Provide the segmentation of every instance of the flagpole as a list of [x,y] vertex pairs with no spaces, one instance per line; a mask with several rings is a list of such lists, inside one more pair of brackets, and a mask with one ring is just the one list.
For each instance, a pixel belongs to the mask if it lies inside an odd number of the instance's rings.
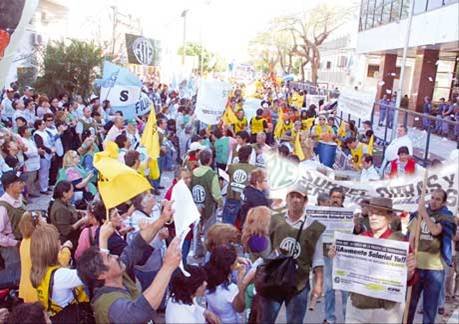
[[[420,233],[420,224],[423,218],[419,215],[419,211],[416,218],[416,220],[415,233],[413,251],[415,258],[416,258],[418,250]],[[403,316],[403,324],[407,324],[410,304],[411,300],[412,290],[412,286],[408,287],[408,288],[406,301]],[[425,169],[424,177],[421,195],[418,206],[419,207],[422,202],[424,202],[426,192],[427,188],[428,170],[429,169]]]

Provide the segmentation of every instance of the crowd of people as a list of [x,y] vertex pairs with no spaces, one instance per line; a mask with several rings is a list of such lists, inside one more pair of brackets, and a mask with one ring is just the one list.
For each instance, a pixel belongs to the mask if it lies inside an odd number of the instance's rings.
[[[336,251],[323,243],[324,225],[307,217],[305,205],[343,207],[347,196],[339,186],[321,194],[316,201],[310,201],[305,187],[290,188],[283,201],[270,199],[265,154],[274,152],[304,167],[322,165],[337,169],[337,152],[345,157],[342,168],[352,170],[356,181],[371,181],[415,174],[419,168],[412,156],[413,148],[406,126],[397,125],[397,138],[386,147],[384,158],[376,163],[374,152],[378,144],[369,121],[364,121],[360,130],[353,120],[341,121],[336,117],[336,104],[322,100],[306,108],[306,92],[267,78],[256,82],[256,95],[262,99],[254,117],[247,119],[244,109],[245,87],[236,85],[231,93],[220,124],[209,126],[196,119],[195,110],[196,98],[159,82],[145,83],[143,90],[153,103],[160,149],[157,161],[159,173],[154,171],[141,139],[149,114],[128,120],[106,100],[95,96],[88,98],[66,93],[51,98],[28,87],[20,90],[14,85],[2,93],[0,138],[2,150],[0,157],[1,190],[0,205],[0,289],[19,292],[14,304],[0,311],[0,323],[142,323],[154,320],[162,312],[166,323],[274,323],[284,303],[287,323],[302,323],[312,299],[325,302],[323,323],[335,323],[339,311],[347,323],[401,322],[405,305],[352,293],[334,291],[332,285],[332,266]],[[424,323],[433,323],[438,312],[444,311],[445,299],[459,299],[459,234],[456,230],[457,212],[447,209],[447,192],[438,187],[413,216],[407,235],[400,234],[400,217],[389,198],[364,197],[354,218],[354,234],[393,240],[413,240],[416,222],[422,218],[420,250],[416,256],[411,253],[406,261],[408,272],[407,283],[413,290],[407,322],[412,323],[421,296]],[[113,157],[147,179],[153,187],[114,208],[107,208],[98,190],[98,171],[94,165],[95,153],[114,149]],[[275,296],[266,292],[261,270],[279,252],[294,256],[297,264],[292,291],[284,294],[281,285]],[[182,242],[175,232],[174,219],[180,218],[172,208],[172,191],[180,180],[189,187],[200,216]],[[30,210],[26,205],[34,199],[43,199],[53,194],[47,212]],[[162,176],[167,171],[174,171],[174,180],[168,185]],[[342,309],[335,308],[335,293],[342,295]]]

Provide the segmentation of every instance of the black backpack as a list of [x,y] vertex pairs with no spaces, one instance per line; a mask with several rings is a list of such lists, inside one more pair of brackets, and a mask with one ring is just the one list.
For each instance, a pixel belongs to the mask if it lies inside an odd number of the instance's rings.
[[[255,276],[255,287],[258,294],[263,297],[281,302],[285,300],[288,300],[297,293],[296,280],[296,275],[298,267],[296,259],[291,255],[282,254],[277,257],[265,260],[264,264],[260,265],[257,269]],[[297,234],[295,245],[299,241],[304,225],[304,221],[303,221]]]

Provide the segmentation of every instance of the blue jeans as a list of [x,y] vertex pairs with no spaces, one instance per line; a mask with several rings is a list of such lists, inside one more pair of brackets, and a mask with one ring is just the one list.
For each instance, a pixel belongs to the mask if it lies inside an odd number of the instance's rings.
[[283,303],[285,302],[286,306],[286,315],[287,323],[303,323],[307,308],[308,296],[310,288],[308,283],[306,287],[300,292],[290,299],[280,302],[260,296],[260,304],[261,308],[260,315],[261,319],[260,320],[261,323],[275,323],[277,317]]
[[386,111],[388,111],[384,108],[385,109],[380,108],[380,112],[378,124],[380,124],[384,123],[386,116]]
[[239,213],[241,207],[241,203],[239,200],[231,199],[227,199],[224,206],[222,214],[222,219],[223,223],[231,224],[234,225],[237,217]]
[[411,302],[409,306],[408,323],[412,323],[413,321],[419,298],[423,292],[423,323],[435,323],[435,319],[439,302],[441,289],[445,274],[445,270],[424,270],[418,269],[416,270],[419,274],[419,280],[412,288]]
[[[330,323],[335,323],[337,319],[335,315],[335,295],[336,291],[332,287],[333,282],[332,277],[332,269],[333,259],[328,257],[324,257],[324,280],[325,302],[324,306],[325,310],[325,319]],[[349,293],[344,291],[340,291],[342,300],[342,304],[343,320],[345,319],[346,305]]]

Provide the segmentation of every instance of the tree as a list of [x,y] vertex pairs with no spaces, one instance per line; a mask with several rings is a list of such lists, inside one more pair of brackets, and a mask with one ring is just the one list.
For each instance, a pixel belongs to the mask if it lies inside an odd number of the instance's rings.
[[100,71],[103,61],[102,50],[92,42],[87,42],[76,40],[70,40],[69,45],[61,41],[49,43],[44,52],[43,62],[41,66],[42,75],[37,80],[34,85],[37,90],[51,96],[56,96],[61,93],[66,92],[70,94],[78,94],[88,98],[91,93],[93,82],[97,76],[97,67]]
[[[188,42],[185,44],[185,48],[183,46],[178,49],[178,55],[182,55],[184,50],[186,56],[198,56],[198,71],[208,72],[214,69],[219,61],[221,59],[206,49],[201,46],[201,44],[192,42]],[[202,69],[200,68],[202,63]]]
[[292,16],[286,16],[278,18],[279,28],[284,31],[288,31],[292,37],[293,45],[293,54],[301,57],[303,61],[301,65],[302,77],[304,81],[304,68],[307,63],[311,63],[311,80],[313,84],[317,84],[318,78],[318,72],[320,64],[320,47],[329,36],[333,32],[342,26],[347,20],[353,8],[344,8],[337,6],[333,6],[321,4],[308,12]]

